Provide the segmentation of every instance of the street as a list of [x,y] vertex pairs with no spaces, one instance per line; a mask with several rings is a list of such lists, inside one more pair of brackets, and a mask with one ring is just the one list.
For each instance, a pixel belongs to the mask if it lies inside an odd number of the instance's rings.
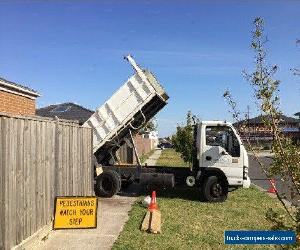
[[[249,155],[249,175],[252,183],[263,188],[263,189],[268,190],[270,187],[270,182],[267,178],[265,174],[263,172],[259,164],[255,158],[254,156]],[[292,203],[293,204],[298,203],[299,205],[299,196],[291,197],[291,193],[289,190],[288,186],[288,182],[284,182],[278,177],[276,177],[275,180],[276,189],[278,190],[279,194],[283,195],[285,192],[286,198],[286,199]],[[268,156],[264,156],[259,158],[266,166],[269,166],[272,162],[272,158]]]

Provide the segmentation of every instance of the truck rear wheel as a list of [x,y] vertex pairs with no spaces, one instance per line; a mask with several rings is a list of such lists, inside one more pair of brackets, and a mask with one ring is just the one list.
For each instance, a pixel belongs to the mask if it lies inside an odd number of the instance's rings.
[[121,185],[121,179],[119,175],[116,171],[112,170],[109,170],[102,173],[97,177],[96,181],[95,192],[97,196],[106,197],[111,197],[120,191]]
[[228,186],[226,180],[218,176],[208,176],[203,186],[203,193],[204,199],[208,201],[209,202],[222,202],[226,200],[228,192]]

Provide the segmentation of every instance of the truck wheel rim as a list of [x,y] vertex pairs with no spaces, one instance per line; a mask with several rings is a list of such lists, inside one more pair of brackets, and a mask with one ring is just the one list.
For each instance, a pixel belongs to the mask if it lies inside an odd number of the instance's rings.
[[222,187],[220,183],[215,183],[217,184],[213,185],[212,190],[212,194],[214,197],[218,197],[222,196],[223,192],[223,191]]

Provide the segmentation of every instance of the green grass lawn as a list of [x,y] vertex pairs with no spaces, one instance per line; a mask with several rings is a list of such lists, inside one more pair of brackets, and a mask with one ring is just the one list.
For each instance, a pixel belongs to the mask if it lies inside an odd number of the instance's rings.
[[273,245],[259,246],[241,245],[237,246],[229,245],[224,245],[223,234],[225,230],[267,230],[271,229],[271,224],[265,218],[265,213],[269,207],[273,207],[278,211],[283,211],[279,204],[274,199],[254,188],[248,189],[240,189],[229,194],[228,200],[223,203],[216,203],[212,204],[199,202],[197,192],[184,190],[174,190],[162,193],[158,193],[157,201],[162,215],[162,234],[155,235],[140,231],[140,226],[147,209],[140,205],[141,198],[134,204],[130,213],[130,218],[113,247],[114,250],[121,249],[223,249],[275,249]]
[[[140,226],[147,209],[141,206],[140,203],[144,196],[139,197],[137,202],[133,205],[129,219],[113,247],[114,250],[141,249],[214,249],[275,249],[275,245],[225,245],[223,235],[225,230],[267,230],[271,229],[271,224],[265,219],[265,215],[268,208],[272,207],[276,211],[284,212],[277,200],[270,197],[266,194],[253,187],[249,189],[239,189],[233,192],[229,193],[228,198],[224,203],[205,203],[199,201],[199,194],[197,189],[177,189],[166,191],[157,191],[157,200],[162,216],[162,234],[155,235],[140,231]],[[168,156],[175,160],[175,162],[180,161],[168,150],[164,150],[162,156],[168,167],[171,162],[167,162]]]
[[181,167],[188,167],[188,163],[185,163],[182,158],[181,158],[179,153],[175,152],[175,150],[173,149],[163,149],[160,157],[156,164],[158,166],[164,166]]

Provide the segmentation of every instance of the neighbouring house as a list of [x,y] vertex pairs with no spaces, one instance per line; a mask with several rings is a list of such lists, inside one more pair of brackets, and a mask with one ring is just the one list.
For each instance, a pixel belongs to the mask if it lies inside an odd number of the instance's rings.
[[35,115],[36,111],[36,98],[40,96],[38,92],[28,87],[7,80],[3,78],[0,78],[0,112],[8,113],[18,115]]
[[[247,137],[251,142],[268,143],[272,142],[273,138],[272,134],[272,130],[264,125],[264,120],[270,119],[270,117],[261,115],[253,118],[236,123],[234,125],[238,130],[241,137],[244,141]],[[280,115],[280,121],[279,126],[286,135],[290,137],[294,140],[300,140],[300,120],[292,117],[284,116],[286,115]]]
[[90,117],[94,112],[95,111],[90,110],[79,105],[74,103],[68,102],[66,103],[56,104],[47,106],[36,110],[36,114],[39,116],[47,117],[51,117],[53,118],[57,117],[61,119],[71,120],[78,121],[81,126],[85,121],[89,119]]

